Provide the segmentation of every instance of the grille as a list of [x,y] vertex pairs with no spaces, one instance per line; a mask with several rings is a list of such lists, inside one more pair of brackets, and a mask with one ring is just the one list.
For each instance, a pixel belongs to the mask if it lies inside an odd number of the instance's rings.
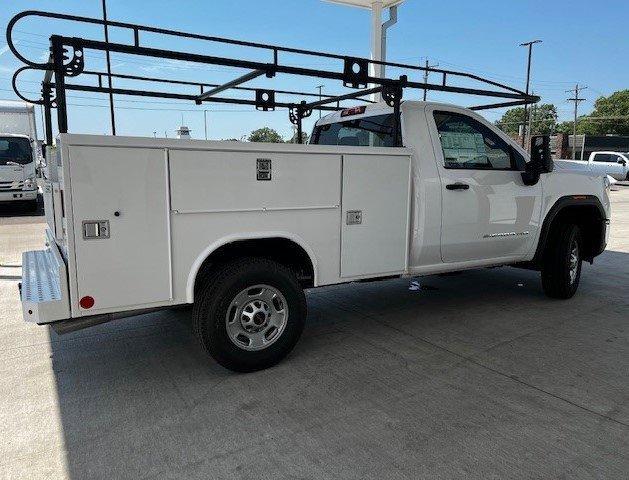
[[7,181],[1,182],[0,183],[0,191],[5,190],[20,190],[24,187],[24,182],[20,180],[14,180],[16,181],[5,182]]

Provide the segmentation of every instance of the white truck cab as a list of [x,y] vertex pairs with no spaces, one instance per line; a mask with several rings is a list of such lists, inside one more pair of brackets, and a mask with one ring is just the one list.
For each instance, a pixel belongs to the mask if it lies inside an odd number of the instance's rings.
[[592,152],[589,157],[588,161],[591,171],[603,175],[608,175],[617,180],[629,180],[629,153],[625,152],[600,151],[602,152]]
[[563,167],[576,170],[586,170],[595,175],[602,176],[609,176],[616,180],[621,181],[625,180],[629,181],[629,153],[625,152],[601,151],[591,153],[587,161],[562,159],[558,160]]
[[38,191],[36,170],[39,159],[39,148],[35,125],[33,106],[22,102],[0,101],[0,202],[27,202],[31,209],[35,209],[37,205],[37,195]]

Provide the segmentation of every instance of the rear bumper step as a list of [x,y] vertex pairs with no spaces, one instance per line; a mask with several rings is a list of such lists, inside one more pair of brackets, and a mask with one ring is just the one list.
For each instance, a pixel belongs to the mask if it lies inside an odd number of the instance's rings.
[[30,323],[43,324],[65,319],[70,317],[67,271],[65,263],[54,241],[47,231],[49,248],[45,250],[23,252],[22,260],[22,281],[19,288],[22,303],[24,320]]

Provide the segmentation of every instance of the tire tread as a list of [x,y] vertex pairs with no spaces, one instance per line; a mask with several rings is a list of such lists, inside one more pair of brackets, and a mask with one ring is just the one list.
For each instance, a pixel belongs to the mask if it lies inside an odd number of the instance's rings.
[[580,230],[577,225],[570,223],[561,223],[553,231],[545,252],[541,275],[543,289],[546,295],[552,298],[563,299],[571,298],[575,294],[578,287],[580,276],[580,266],[576,281],[572,285],[566,280],[565,263],[569,254],[570,246],[574,237],[577,237],[579,244],[579,252],[582,253],[582,244]]

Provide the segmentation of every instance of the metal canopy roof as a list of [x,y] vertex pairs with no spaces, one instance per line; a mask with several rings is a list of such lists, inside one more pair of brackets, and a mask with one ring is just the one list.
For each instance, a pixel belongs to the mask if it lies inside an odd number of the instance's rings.
[[358,7],[371,9],[374,3],[381,3],[382,8],[389,8],[400,4],[405,0],[324,0],[330,3],[335,3]]

